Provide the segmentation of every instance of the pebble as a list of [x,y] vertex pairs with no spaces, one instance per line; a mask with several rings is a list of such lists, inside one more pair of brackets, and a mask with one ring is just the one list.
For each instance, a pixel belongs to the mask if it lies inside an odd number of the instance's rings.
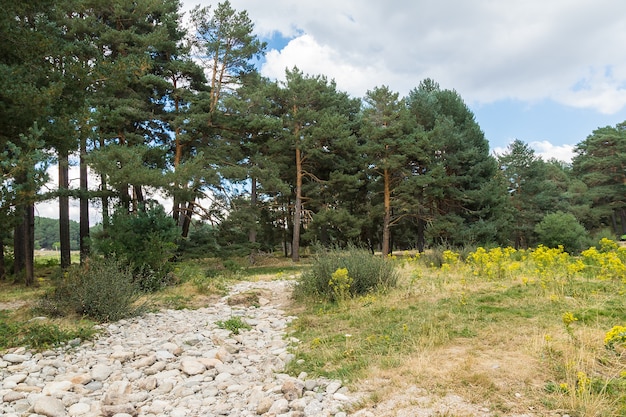
[[[20,348],[5,352],[0,359],[0,416],[53,417],[178,417],[189,416],[346,417],[345,411],[356,398],[352,399],[341,382],[323,378],[311,379],[304,372],[296,378],[283,373],[294,356],[289,349],[290,343],[298,343],[294,338],[286,339],[286,329],[292,318],[266,301],[256,306],[229,305],[227,296],[214,304],[195,310],[166,310],[100,326],[100,335],[94,340],[80,343],[76,340],[64,347],[42,352],[33,352]],[[241,282],[232,287],[230,295],[257,289],[288,292],[293,281]],[[233,317],[239,317],[252,327],[236,335],[217,325]]]

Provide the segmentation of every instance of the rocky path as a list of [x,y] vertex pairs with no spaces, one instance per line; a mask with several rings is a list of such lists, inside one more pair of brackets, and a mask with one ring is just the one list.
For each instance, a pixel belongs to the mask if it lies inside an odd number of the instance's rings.
[[[231,305],[228,297],[199,310],[169,310],[104,325],[98,339],[68,348],[33,353],[21,348],[4,354],[0,361],[0,415],[11,417],[111,416],[170,417],[218,416],[345,417],[347,407],[354,399],[340,382],[321,379],[309,379],[305,373],[296,378],[284,374],[285,365],[294,357],[288,352],[288,344],[298,341],[285,339],[285,331],[290,319],[269,299],[259,298],[257,306]],[[257,289],[280,298],[290,292],[290,281],[241,282],[232,288],[231,296]],[[252,327],[236,335],[218,326],[218,322],[223,322],[238,316]]]

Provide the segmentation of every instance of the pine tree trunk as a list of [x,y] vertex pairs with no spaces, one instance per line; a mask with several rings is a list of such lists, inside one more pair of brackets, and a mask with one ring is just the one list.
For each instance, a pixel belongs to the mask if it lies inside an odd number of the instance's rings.
[[[100,178],[101,184],[101,192],[102,218],[103,216],[102,223],[103,231],[106,231],[109,225],[110,220],[109,207],[108,191],[108,187],[105,174],[101,174]],[[99,145],[102,150],[105,146],[105,142],[103,138],[100,138]]]
[[25,210],[25,223],[26,225],[24,245],[25,259],[25,275],[24,277],[26,286],[30,286],[34,285],[34,219],[35,221],[34,203],[30,203]]
[[80,261],[81,265],[85,263],[90,254],[89,239],[89,207],[88,184],[88,173],[86,159],[87,154],[86,147],[86,138],[82,137],[80,145],[80,216],[79,221]]
[[25,267],[25,254],[24,249],[25,245],[24,241],[25,237],[25,232],[24,217],[25,210],[23,206],[19,206],[16,210],[18,210],[19,218],[14,228],[13,239],[14,257],[13,272],[16,277],[21,274]]
[[4,244],[1,238],[0,239],[0,281],[2,281],[6,279],[6,269],[4,253]]
[[14,271],[16,276],[23,272],[24,276],[24,282],[26,286],[32,286],[34,283],[34,205],[33,203],[21,207],[21,213],[22,217],[20,223],[15,227],[14,236]]
[[60,266],[64,269],[69,267],[71,263],[70,232],[69,213],[69,197],[68,193],[69,189],[69,159],[67,150],[59,150],[59,159],[58,163],[59,175],[59,226],[60,248]]
[[257,201],[257,185],[256,178],[251,178],[251,199],[250,204],[254,214],[253,220],[253,224],[250,226],[248,238],[250,243],[256,243],[257,230],[256,227],[256,221],[258,220],[256,215]]
[[296,146],[296,187],[295,204],[293,218],[292,254],[292,261],[297,262],[299,261],[299,253],[300,231],[301,222],[302,200],[302,166],[301,153],[300,149]]
[[419,253],[423,253],[425,249],[425,220],[421,218],[418,219],[417,228],[417,248]]
[[102,212],[102,223],[103,231],[107,229],[109,225],[110,219],[109,207],[108,192],[106,177],[103,173],[100,178],[101,182],[101,190],[102,194],[101,198]]
[[184,217],[182,220],[182,231],[181,236],[185,238],[188,237],[191,222],[193,211],[194,205],[195,203],[190,201],[187,205],[187,207],[185,211]]
[[390,191],[390,173],[386,168],[384,171],[384,212],[383,227],[382,250],[382,256],[385,257],[389,254],[390,248],[390,232],[391,214]]
[[611,222],[614,233],[617,235],[619,234],[619,230],[618,228],[616,214],[614,209],[611,214]]

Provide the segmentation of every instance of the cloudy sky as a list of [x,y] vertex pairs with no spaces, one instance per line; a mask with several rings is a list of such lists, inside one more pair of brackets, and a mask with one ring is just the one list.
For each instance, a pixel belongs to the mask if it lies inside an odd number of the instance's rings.
[[[626,121],[626,2],[619,0],[376,0],[229,0],[235,10],[248,12],[258,35],[269,47],[260,73],[273,79],[284,79],[285,68],[297,67],[311,75],[321,74],[336,80],[338,88],[358,98],[377,86],[386,85],[404,96],[425,78],[433,78],[443,88],[456,90],[470,107],[494,150],[502,150],[515,138],[530,144],[544,156],[569,160],[572,146],[586,138],[594,129]],[[218,1],[200,0],[183,0],[183,9],[188,10],[197,4],[215,7]]]

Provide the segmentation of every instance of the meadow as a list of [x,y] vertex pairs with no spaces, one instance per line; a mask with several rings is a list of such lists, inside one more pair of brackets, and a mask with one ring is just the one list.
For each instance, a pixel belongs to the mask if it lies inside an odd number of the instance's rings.
[[395,263],[400,273],[397,286],[355,297],[346,296],[329,303],[322,298],[297,301],[290,313],[299,316],[293,324],[292,335],[302,341],[293,347],[297,360],[293,362],[291,372],[296,375],[302,371],[350,381],[354,389],[370,391],[369,402],[373,403],[387,399],[411,386],[417,386],[441,395],[455,393],[477,404],[484,404],[497,415],[531,412],[535,415],[606,416],[626,416],[626,259],[626,248],[604,238],[597,246],[573,257],[562,250],[543,247],[519,251],[509,248],[479,248],[472,252],[460,253],[448,250],[431,251],[421,255],[406,253],[390,256],[389,261]]
[[[352,293],[358,284],[351,275],[352,266],[338,268],[326,278],[334,296],[314,295],[292,298],[285,313],[296,317],[289,330],[295,359],[287,371],[295,376],[301,372],[341,380],[355,391],[367,392],[363,406],[388,399],[414,385],[441,397],[452,392],[474,403],[484,405],[496,416],[529,413],[536,416],[565,415],[574,417],[626,415],[626,246],[604,239],[575,257],[558,248],[540,247],[523,251],[507,248],[478,248],[472,251],[430,250],[422,254],[403,252],[386,258],[396,274],[393,283],[359,294]],[[194,309],[226,294],[232,280],[296,279],[297,286],[306,285],[307,271],[315,270],[315,259],[305,258],[298,265],[282,258],[268,258],[251,267],[243,260],[178,262],[174,270],[179,283],[149,296],[151,308]],[[38,265],[38,287],[27,289],[5,282],[0,287],[0,302],[9,308],[0,312],[0,351],[20,343],[41,349],[75,338],[90,338],[94,333],[93,322],[81,317],[53,318],[45,324],[30,326],[30,319],[40,313],[36,301],[50,288],[55,279],[53,260],[41,259]],[[246,323],[226,323],[245,333]]]

